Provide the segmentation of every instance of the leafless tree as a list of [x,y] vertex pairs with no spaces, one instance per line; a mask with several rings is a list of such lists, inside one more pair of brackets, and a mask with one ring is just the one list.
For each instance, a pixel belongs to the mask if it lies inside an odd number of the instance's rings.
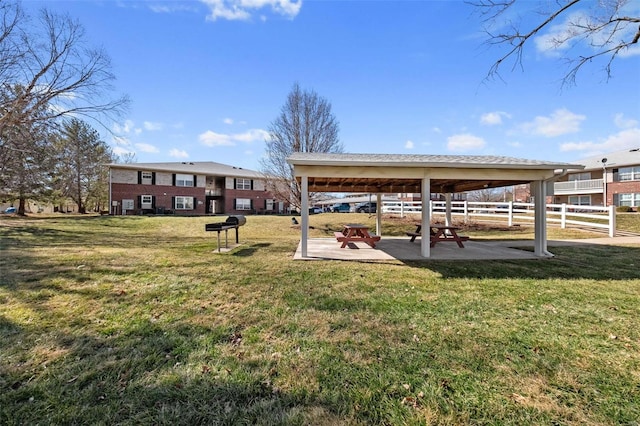
[[117,163],[126,164],[130,164],[137,163],[137,158],[135,152],[126,152],[116,157],[116,161]]
[[343,147],[339,140],[339,124],[332,112],[330,103],[313,91],[302,90],[297,82],[295,83],[284,104],[279,115],[271,124],[269,128],[269,138],[266,142],[266,154],[261,163],[261,168],[267,182],[267,187],[278,199],[288,201],[293,207],[300,208],[301,204],[301,189],[299,183],[295,180],[292,166],[285,161],[293,152],[301,152],[334,153],[343,151]]
[[[84,116],[100,122],[116,117],[127,108],[128,100],[125,96],[113,97],[114,91],[112,84],[115,79],[109,58],[103,50],[88,46],[82,25],[67,15],[57,15],[45,9],[40,11],[39,17],[35,19],[25,14],[19,1],[3,1],[0,5],[0,88],[4,95],[0,104],[0,140],[7,126],[26,124],[31,120],[50,122],[65,116]],[[22,90],[16,92],[15,85],[21,86]],[[40,114],[30,114],[35,110]]]
[[103,50],[90,47],[87,43],[84,30],[80,23],[66,15],[55,14],[43,8],[36,19],[27,15],[18,1],[0,0],[0,187],[5,192],[10,192],[21,198],[21,207],[18,212],[24,214],[24,197],[37,197],[50,186],[43,167],[54,167],[47,160],[55,157],[49,135],[60,129],[61,119],[82,116],[102,124],[108,129],[106,122],[119,116],[129,106],[126,96],[116,97],[112,84],[115,78],[111,70],[110,59]]
[[[578,73],[584,65],[591,63],[598,59],[604,59],[604,71],[608,80],[612,75],[612,64],[618,58],[628,54],[640,39],[640,16],[632,16],[639,9],[631,7],[635,0],[601,0],[596,2],[579,0],[557,0],[553,2],[540,1],[536,2],[520,0],[470,0],[469,3],[477,8],[483,17],[489,45],[506,45],[506,52],[493,64],[488,73],[488,77],[499,77],[499,72],[506,60],[513,60],[513,67],[523,67],[523,59],[525,47],[533,43],[541,43],[545,49],[554,49],[568,65],[568,70],[563,78],[563,85],[574,85]],[[527,20],[512,20],[520,11],[519,7],[530,7],[538,4],[538,10],[528,10],[524,15]],[[585,49],[574,49],[581,45]],[[586,52],[585,54],[573,52]]]
[[477,202],[497,202],[504,201],[505,195],[505,189],[501,188],[487,188],[469,192],[467,195],[467,200]]

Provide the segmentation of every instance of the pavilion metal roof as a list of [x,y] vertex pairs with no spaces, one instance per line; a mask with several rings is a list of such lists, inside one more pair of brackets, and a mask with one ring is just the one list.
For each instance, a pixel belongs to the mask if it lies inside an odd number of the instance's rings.
[[309,191],[318,192],[362,192],[383,193],[404,192],[409,193],[420,192],[423,176],[431,177],[430,187],[432,192],[452,193],[514,185],[553,177],[556,171],[584,169],[582,165],[576,164],[525,159],[499,156],[390,154],[327,153],[294,153],[286,160],[294,166],[298,180],[302,174],[308,176]]

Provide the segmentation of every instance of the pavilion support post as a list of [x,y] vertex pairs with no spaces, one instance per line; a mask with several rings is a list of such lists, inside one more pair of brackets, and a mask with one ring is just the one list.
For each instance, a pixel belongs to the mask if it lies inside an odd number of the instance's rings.
[[430,205],[430,178],[425,176],[422,180],[421,191],[421,196],[422,208],[421,219],[422,235],[420,239],[421,241],[421,257],[430,258],[430,225],[431,217],[429,205]]
[[308,183],[308,176],[304,175],[301,178],[301,255],[304,259],[307,257],[309,226],[309,214]]
[[531,186],[534,198],[534,255],[541,257],[551,257],[554,255],[547,251],[547,238],[546,215],[546,186],[543,180],[533,182]]
[[378,193],[376,195],[376,235],[381,236],[382,236],[382,232],[381,234],[382,228],[382,194]]

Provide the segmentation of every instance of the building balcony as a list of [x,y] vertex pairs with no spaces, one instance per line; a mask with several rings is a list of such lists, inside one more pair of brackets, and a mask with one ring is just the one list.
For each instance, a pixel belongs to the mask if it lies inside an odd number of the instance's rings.
[[206,196],[219,197],[223,196],[223,189],[221,188],[215,188],[211,189],[211,188],[205,190],[205,194]]
[[604,189],[603,183],[603,179],[592,179],[590,180],[579,180],[554,183],[554,195],[590,194],[593,193],[602,193]]

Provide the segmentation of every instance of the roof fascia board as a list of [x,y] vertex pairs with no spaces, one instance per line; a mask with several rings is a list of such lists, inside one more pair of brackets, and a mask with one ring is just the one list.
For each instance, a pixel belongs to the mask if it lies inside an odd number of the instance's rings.
[[585,166],[580,164],[558,163],[542,163],[538,164],[506,163],[442,162],[387,161],[389,162],[381,161],[323,160],[307,159],[290,159],[286,160],[295,168],[305,166],[346,167],[373,167],[396,168],[456,168],[460,169],[475,168],[498,169],[575,169],[577,170],[584,169]]
[[472,168],[431,168],[427,167],[417,168],[378,166],[340,166],[295,165],[295,176],[321,177],[332,178],[360,178],[383,179],[393,178],[400,179],[420,179],[427,177],[434,179],[453,179],[476,180],[490,179],[513,180],[526,180],[531,181],[550,178],[554,176],[555,169],[520,169],[516,168],[506,169]]

